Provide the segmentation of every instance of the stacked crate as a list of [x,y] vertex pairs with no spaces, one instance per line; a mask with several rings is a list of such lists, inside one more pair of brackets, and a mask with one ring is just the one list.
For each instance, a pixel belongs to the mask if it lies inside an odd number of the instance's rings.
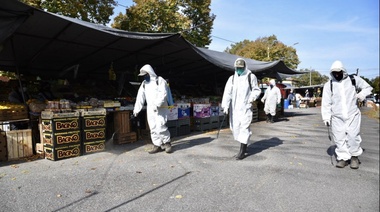
[[81,118],[80,116],[81,124],[81,129],[82,141],[81,143],[83,155],[91,153],[103,151],[105,150],[106,134],[106,109],[101,109],[90,111],[85,111],[81,112]]
[[252,104],[252,121],[251,121],[252,123],[260,121],[259,120],[259,114],[258,105],[258,101],[254,101]]
[[115,111],[114,114],[114,131],[113,140],[114,144],[119,144],[132,143],[137,141],[137,133],[133,131],[131,131],[131,120],[132,112],[128,110],[124,110],[126,111]]
[[196,131],[202,131],[209,130],[211,129],[210,118],[210,109],[211,105],[209,104],[193,104],[193,130]]
[[43,111],[41,114],[42,137],[44,145],[45,158],[53,161],[69,158],[76,157],[82,155],[81,142],[81,133],[79,117],[79,112],[55,113],[47,111]]
[[167,127],[170,133],[170,137],[172,138],[177,136],[177,128],[178,120],[168,120],[166,124]]
[[2,161],[6,161],[8,160],[7,145],[6,135],[5,132],[0,131],[0,162]]
[[218,129],[219,127],[219,106],[217,105],[211,105],[210,108],[210,129]]
[[178,108],[175,104],[174,106],[170,106],[166,108],[167,112],[167,121],[166,126],[167,126],[170,133],[171,138],[177,136],[177,131],[178,113]]
[[180,136],[190,134],[190,112],[191,104],[189,103],[177,103],[178,111],[178,117],[177,128],[177,132],[178,136]]

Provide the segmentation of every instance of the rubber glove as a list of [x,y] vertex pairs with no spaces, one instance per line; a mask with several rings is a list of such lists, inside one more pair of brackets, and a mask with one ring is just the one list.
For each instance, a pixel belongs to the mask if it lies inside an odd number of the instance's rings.
[[138,115],[138,113],[134,112],[133,115],[135,117],[139,116]]
[[223,113],[226,115],[228,115],[228,108],[223,108]]
[[365,95],[364,97],[361,93],[359,93],[356,95],[359,101],[364,101],[366,99]]
[[330,126],[330,120],[324,120],[324,124],[327,126]]

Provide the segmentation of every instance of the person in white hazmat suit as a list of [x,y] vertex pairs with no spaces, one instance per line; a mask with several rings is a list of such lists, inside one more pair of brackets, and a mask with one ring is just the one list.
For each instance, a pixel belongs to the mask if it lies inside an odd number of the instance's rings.
[[[335,152],[337,156],[337,162],[336,167],[343,168],[348,165],[349,160],[351,169],[359,169],[359,161],[358,157],[362,154],[363,150],[360,145],[362,141],[360,134],[361,114],[356,101],[363,101],[371,92],[373,88],[364,80],[360,77],[354,75],[355,84],[353,83],[341,61],[335,61],[330,68],[330,74],[331,80],[324,84],[322,96],[321,113],[324,124],[331,127],[331,133],[336,145]],[[357,89],[362,91],[357,93]]]
[[281,93],[279,88],[277,87],[274,79],[271,79],[269,83],[270,83],[269,87],[266,90],[264,95],[261,100],[264,104],[264,111],[267,116],[267,122],[274,123],[274,118],[276,114],[277,103],[278,104],[280,104],[281,100]]
[[167,82],[161,77],[157,76],[152,67],[148,64],[142,67],[138,76],[144,76],[144,80],[140,86],[137,95],[136,102],[134,106],[133,115],[136,117],[143,107],[146,100],[147,106],[147,118],[148,124],[150,129],[151,139],[153,143],[153,149],[148,152],[151,154],[159,152],[164,148],[166,153],[172,153],[172,148],[170,140],[170,133],[166,125],[167,121],[168,110],[166,108],[168,107],[167,98],[167,89],[166,91]]
[[243,159],[247,150],[247,145],[249,141],[251,134],[250,126],[252,119],[252,102],[256,100],[259,96],[261,92],[260,88],[258,87],[257,80],[256,76],[247,68],[246,62],[243,58],[238,58],[234,63],[235,71],[234,75],[230,76],[226,83],[223,95],[221,107],[223,108],[223,112],[227,115],[230,109],[230,128],[232,131],[234,139],[240,143],[240,150],[236,157],[237,161]]

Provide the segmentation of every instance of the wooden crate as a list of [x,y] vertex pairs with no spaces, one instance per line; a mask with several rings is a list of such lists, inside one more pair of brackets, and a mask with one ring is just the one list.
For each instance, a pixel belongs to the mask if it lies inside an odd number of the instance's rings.
[[130,132],[128,133],[115,133],[115,136],[114,134],[113,140],[114,144],[119,144],[132,143],[137,141],[137,136],[136,132]]
[[122,134],[129,133],[131,132],[131,128],[130,121],[131,111],[118,111],[114,113],[114,129],[116,133]]
[[30,129],[27,129],[23,130],[18,130],[10,131],[6,132],[7,142],[8,156],[8,160],[16,159],[26,157],[32,156],[33,154],[32,139],[32,130]]
[[19,106],[16,106],[11,109],[4,109],[0,110],[0,121],[17,120],[23,119],[27,119],[28,117],[28,111],[26,107],[22,105],[17,105]]
[[6,135],[5,132],[0,132],[0,162],[2,161],[6,161],[8,160],[7,145]]

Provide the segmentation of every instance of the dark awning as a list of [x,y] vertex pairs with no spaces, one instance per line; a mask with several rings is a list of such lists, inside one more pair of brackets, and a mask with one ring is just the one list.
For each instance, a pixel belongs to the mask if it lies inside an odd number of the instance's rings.
[[[50,13],[31,7],[16,0],[3,0],[0,6],[0,69],[12,70],[17,68],[20,73],[58,78],[91,78],[104,79],[108,78],[108,71],[112,62],[115,71],[118,75],[122,75],[130,80],[135,80],[139,69],[146,64],[151,64],[159,75],[172,80],[191,82],[215,80],[225,81],[233,72],[233,62],[238,56],[196,47],[185,40],[179,33],[142,33],[119,30],[108,27]],[[281,74],[299,74],[299,72],[290,69],[281,61],[263,62],[245,58],[250,69],[256,74],[259,79],[263,77],[277,77]]]

